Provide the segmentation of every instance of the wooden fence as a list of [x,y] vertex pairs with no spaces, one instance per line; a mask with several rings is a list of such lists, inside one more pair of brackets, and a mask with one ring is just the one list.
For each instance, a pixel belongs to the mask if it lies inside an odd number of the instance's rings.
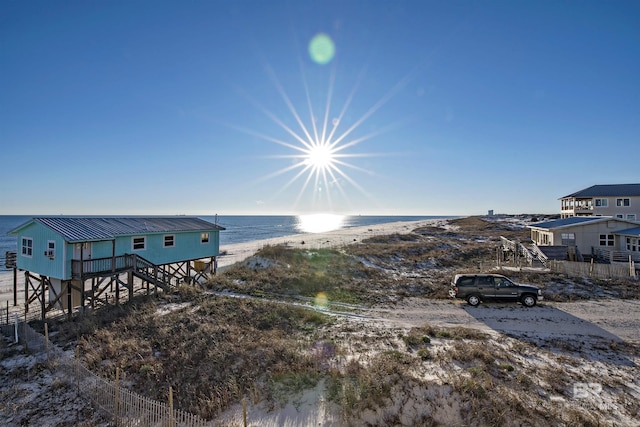
[[590,277],[601,280],[622,279],[637,278],[634,262],[627,264],[619,263],[603,264],[582,262],[560,261],[549,260],[548,267],[551,271],[575,276]]
[[[44,360],[57,362],[49,365],[63,375],[72,386],[76,387],[79,395],[90,401],[107,416],[112,418],[117,427],[150,426],[177,427],[204,427],[211,424],[198,416],[173,408],[172,390],[169,388],[169,403],[163,403],[144,397],[121,386],[119,380],[119,370],[114,381],[99,377],[81,365],[78,357],[70,358],[50,342],[47,337],[33,330],[26,322],[13,320],[6,323],[6,317],[1,317],[0,322],[0,330],[5,335],[13,338],[16,334],[16,327],[19,341],[25,346],[26,350]],[[45,335],[47,335],[47,327],[45,322]]]
[[209,423],[195,415],[173,408],[171,388],[169,394],[170,398],[168,403],[159,402],[145,397],[126,389],[120,385],[118,371],[115,382],[97,376],[78,363],[76,359],[74,376],[77,380],[79,393],[89,399],[93,404],[97,406],[106,414],[111,414],[116,421],[116,425],[126,427],[131,426],[204,427]]

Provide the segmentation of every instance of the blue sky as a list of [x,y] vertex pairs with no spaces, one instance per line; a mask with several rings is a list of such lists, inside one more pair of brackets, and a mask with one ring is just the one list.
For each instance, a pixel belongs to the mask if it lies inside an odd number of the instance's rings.
[[[640,1],[193,1],[4,1],[0,3],[0,214],[288,214],[322,212],[380,215],[484,215],[490,208],[499,213],[559,213],[558,198],[591,185],[640,182],[638,144],[640,132]],[[328,63],[316,63],[308,52],[311,39],[322,32],[332,40],[336,52]],[[314,144],[321,144],[326,119],[325,144],[335,143],[325,174],[313,172],[314,159],[305,159]]]

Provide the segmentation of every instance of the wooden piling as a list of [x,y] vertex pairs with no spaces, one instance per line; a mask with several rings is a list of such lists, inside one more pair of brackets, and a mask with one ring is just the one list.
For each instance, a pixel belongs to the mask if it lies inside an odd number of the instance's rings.
[[17,306],[17,269],[15,266],[13,269],[13,291],[14,301],[13,305],[14,307]]
[[247,427],[247,413],[246,398],[244,398],[242,399],[243,417],[243,423],[244,427]]
[[47,356],[47,360],[49,360],[49,338],[48,323],[45,322],[44,326],[45,336],[45,347]]

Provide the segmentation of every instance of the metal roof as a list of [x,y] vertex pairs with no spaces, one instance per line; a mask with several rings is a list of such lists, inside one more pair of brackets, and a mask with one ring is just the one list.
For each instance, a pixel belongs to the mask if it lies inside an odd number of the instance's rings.
[[640,227],[634,227],[636,228],[631,228],[623,230],[617,231],[614,233],[617,234],[631,236],[640,236]]
[[540,228],[549,229],[569,226],[573,225],[582,224],[589,222],[594,222],[613,219],[610,217],[605,217],[600,216],[596,217],[572,217],[545,222],[532,224],[527,227],[534,228]]
[[575,198],[590,197],[629,197],[640,196],[640,183],[636,184],[623,184],[601,185],[595,185],[563,197],[561,198],[567,198],[571,197]]
[[39,217],[35,218],[12,231],[12,233],[34,221],[38,222],[62,235],[67,242],[75,242],[109,240],[121,235],[198,231],[225,230],[222,227],[199,218],[178,216],[179,217]]

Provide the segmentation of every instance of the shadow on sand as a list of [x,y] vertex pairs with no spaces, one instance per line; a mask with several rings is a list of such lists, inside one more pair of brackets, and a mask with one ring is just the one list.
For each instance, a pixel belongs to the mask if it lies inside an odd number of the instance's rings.
[[541,349],[546,349],[555,353],[569,354],[578,357],[626,366],[635,366],[634,362],[627,357],[628,352],[638,352],[635,348],[616,335],[590,322],[551,306],[544,305],[531,308],[526,308],[520,305],[494,304],[482,304],[478,307],[464,306],[464,310],[471,316],[496,331],[511,337],[523,340],[534,344]]

